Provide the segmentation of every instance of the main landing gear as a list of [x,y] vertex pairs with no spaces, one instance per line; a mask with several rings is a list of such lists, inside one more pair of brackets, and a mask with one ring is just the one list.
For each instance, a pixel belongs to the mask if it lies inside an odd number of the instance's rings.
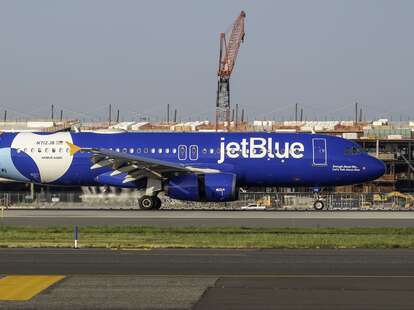
[[140,198],[139,197],[138,204],[141,210],[147,210],[160,209],[161,205],[161,200],[156,196],[151,196],[145,195]]
[[314,209],[317,210],[323,210],[324,208],[324,202],[321,200],[316,200],[313,205]]

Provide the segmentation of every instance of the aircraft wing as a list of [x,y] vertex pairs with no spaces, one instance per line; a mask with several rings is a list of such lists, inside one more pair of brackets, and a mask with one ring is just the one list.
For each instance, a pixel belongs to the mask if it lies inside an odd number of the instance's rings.
[[101,148],[83,148],[69,143],[71,155],[77,152],[84,152],[91,153],[91,165],[90,169],[97,169],[103,167],[109,167],[113,169],[113,172],[109,175],[116,176],[126,172],[127,176],[123,180],[124,183],[137,180],[143,177],[150,177],[163,180],[168,178],[173,175],[197,173],[210,173],[219,172],[219,170],[193,167],[189,165],[173,163],[166,161],[134,155],[122,152],[117,152],[112,150]]

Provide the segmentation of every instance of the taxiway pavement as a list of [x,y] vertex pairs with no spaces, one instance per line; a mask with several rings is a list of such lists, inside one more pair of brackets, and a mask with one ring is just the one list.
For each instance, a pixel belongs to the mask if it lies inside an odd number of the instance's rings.
[[0,220],[0,224],[7,225],[42,226],[67,226],[80,225],[84,226],[99,225],[138,225],[171,226],[196,226],[200,227],[227,226],[266,227],[381,227],[409,227],[414,226],[414,212],[405,211],[277,211],[164,211],[160,210],[156,211],[104,210],[5,210],[3,216]]
[[414,250],[234,250],[200,249],[116,250],[92,249],[0,249],[0,274],[4,276],[11,274],[45,274],[64,275],[65,279],[55,284],[28,301],[0,301],[0,308],[15,309],[202,309],[414,309]]

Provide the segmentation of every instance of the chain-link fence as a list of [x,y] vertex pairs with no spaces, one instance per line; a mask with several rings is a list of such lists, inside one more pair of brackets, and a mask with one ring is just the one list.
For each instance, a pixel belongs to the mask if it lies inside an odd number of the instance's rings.
[[[414,194],[410,194],[394,192],[390,193],[323,193],[315,194],[310,192],[298,193],[240,192],[238,201],[222,203],[189,202],[174,200],[160,194],[163,204],[163,209],[226,209],[230,210],[249,209],[284,210],[312,210],[316,200],[322,201],[325,210],[414,210]],[[138,208],[137,201],[142,192],[132,191],[131,192],[111,193],[58,192],[44,192],[31,194],[26,192],[0,192],[0,205],[6,208],[84,208],[105,209]]]
[[248,201],[253,204],[265,206],[270,209],[283,209],[290,210],[313,209],[315,201],[320,200],[324,205],[324,209],[339,210],[405,210],[414,209],[414,194],[394,192],[390,193],[321,193],[317,194],[313,193],[275,193],[255,192],[253,193],[248,192],[239,194],[242,201]]

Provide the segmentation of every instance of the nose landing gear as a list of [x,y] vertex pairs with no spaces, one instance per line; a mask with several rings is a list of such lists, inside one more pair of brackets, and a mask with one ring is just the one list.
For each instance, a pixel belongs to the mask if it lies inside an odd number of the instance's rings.
[[317,187],[313,189],[314,193],[314,201],[313,206],[315,210],[323,210],[325,206],[325,204],[323,200],[321,198],[319,193],[321,192],[321,188]]
[[161,205],[161,200],[156,196],[151,196],[145,195],[141,197],[140,197],[138,201],[139,208],[143,210],[147,210],[160,209]]

